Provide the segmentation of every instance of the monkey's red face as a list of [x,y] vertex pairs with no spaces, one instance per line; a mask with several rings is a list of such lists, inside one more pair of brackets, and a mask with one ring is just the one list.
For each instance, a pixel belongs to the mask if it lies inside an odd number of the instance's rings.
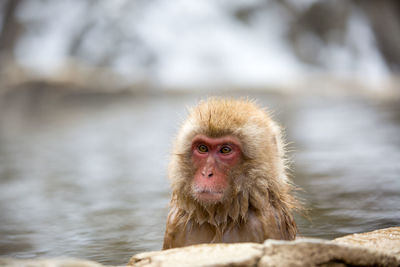
[[192,191],[196,199],[204,203],[215,203],[222,200],[229,185],[228,175],[230,170],[239,163],[241,155],[241,150],[239,140],[232,136],[227,136],[219,138],[212,138],[202,135],[197,135],[192,142],[192,158],[195,169],[195,173],[192,185]]

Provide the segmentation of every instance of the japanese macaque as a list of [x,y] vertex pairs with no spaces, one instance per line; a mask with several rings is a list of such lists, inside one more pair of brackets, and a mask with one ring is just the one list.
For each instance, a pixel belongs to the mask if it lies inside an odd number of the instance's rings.
[[280,129],[265,111],[249,100],[229,100],[212,98],[202,102],[191,110],[187,119],[183,124],[176,138],[169,167],[169,177],[171,181],[172,195],[164,240],[163,249],[173,248],[202,243],[262,242],[266,239],[277,239],[290,240],[295,239],[297,228],[291,212],[297,207],[297,202],[291,194],[293,187],[286,174],[284,147]]

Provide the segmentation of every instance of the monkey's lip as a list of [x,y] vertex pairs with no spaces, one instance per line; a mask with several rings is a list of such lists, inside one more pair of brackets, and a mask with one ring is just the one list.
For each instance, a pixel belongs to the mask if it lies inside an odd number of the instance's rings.
[[195,192],[196,198],[202,201],[218,201],[222,199],[224,195],[224,193],[223,191],[219,191],[207,189],[196,189],[194,190]]

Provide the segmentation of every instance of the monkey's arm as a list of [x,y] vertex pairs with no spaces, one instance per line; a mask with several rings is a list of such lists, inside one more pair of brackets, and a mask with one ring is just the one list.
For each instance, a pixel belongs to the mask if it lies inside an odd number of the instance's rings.
[[176,247],[176,244],[174,244],[176,234],[177,230],[176,220],[177,210],[176,208],[172,207],[169,212],[167,219],[166,228],[164,237],[163,248],[162,247],[163,250]]
[[279,208],[274,208],[276,207],[271,206],[269,210],[263,215],[261,219],[263,223],[265,238],[266,239],[290,240],[294,240],[296,235],[297,229],[295,222],[292,215],[286,211],[283,207]]

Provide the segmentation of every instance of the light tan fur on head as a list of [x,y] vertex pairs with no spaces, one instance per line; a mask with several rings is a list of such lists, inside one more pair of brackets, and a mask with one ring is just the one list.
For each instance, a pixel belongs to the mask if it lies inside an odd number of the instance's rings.
[[[252,101],[228,99],[210,98],[191,109],[188,118],[183,124],[176,139],[169,167],[169,176],[172,187],[172,206],[177,207],[176,224],[187,224],[189,220],[194,220],[200,224],[206,222],[224,229],[232,223],[236,223],[241,220],[246,222],[249,208],[258,213],[273,207],[282,212],[280,216],[292,218],[291,211],[296,205],[296,201],[291,195],[292,187],[285,172],[286,164],[284,146],[280,127],[272,120],[269,114]],[[241,144],[242,154],[241,172],[235,173],[234,169],[231,174],[231,191],[229,197],[214,205],[203,205],[195,200],[190,193],[190,187],[193,171],[191,160],[191,143],[193,138],[199,134],[211,137],[219,137],[227,135],[237,137]],[[293,230],[295,236],[296,229]]]

